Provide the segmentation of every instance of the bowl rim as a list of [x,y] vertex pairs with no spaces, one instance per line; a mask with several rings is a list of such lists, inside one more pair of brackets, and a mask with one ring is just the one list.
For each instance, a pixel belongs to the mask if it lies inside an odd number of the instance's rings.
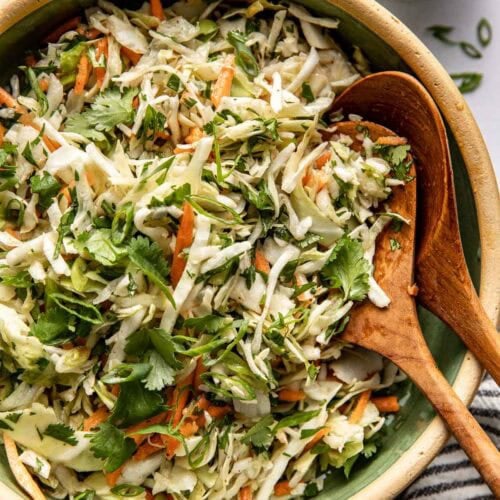
[[[465,100],[444,68],[418,37],[395,16],[375,0],[326,0],[331,4],[341,9],[374,33],[391,47],[423,83],[438,105],[456,140],[465,164],[475,200],[480,235],[481,255],[481,271],[480,300],[487,314],[494,323],[498,323],[500,303],[500,289],[497,285],[500,257],[500,198],[492,163],[480,130]],[[356,500],[393,498],[419,476],[424,469],[437,455],[448,439],[449,432],[439,417],[435,417],[411,447],[402,454],[398,460],[376,479],[353,496]],[[468,350],[452,387],[465,404],[470,404],[478,388],[483,372],[475,357]],[[0,35],[25,17],[54,0],[0,0]],[[0,491],[4,491],[3,486],[0,482]]]

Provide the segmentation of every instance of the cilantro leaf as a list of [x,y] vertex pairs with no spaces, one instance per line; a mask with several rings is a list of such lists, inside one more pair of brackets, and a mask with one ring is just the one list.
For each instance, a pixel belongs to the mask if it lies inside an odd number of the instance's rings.
[[250,428],[242,439],[242,442],[246,444],[251,444],[258,448],[267,447],[271,444],[274,434],[271,428],[274,422],[272,415],[268,415],[260,420],[253,426]]
[[168,287],[167,277],[169,274],[169,267],[163,256],[162,248],[155,242],[153,242],[146,237],[139,236],[130,240],[128,247],[128,251],[130,259],[140,270],[164,292],[167,298],[175,308],[175,303]]
[[337,242],[321,272],[322,277],[334,288],[341,288],[344,294],[345,300],[363,300],[368,292],[369,288],[369,282],[370,263],[364,258],[362,245],[359,241],[354,240],[346,235]]
[[61,423],[57,424],[50,424],[45,430],[42,434],[63,442],[72,446],[75,446],[79,443],[72,428]]
[[127,427],[144,420],[157,414],[164,410],[163,398],[160,393],[151,391],[145,388],[141,382],[137,381],[122,383],[119,395],[110,418],[110,422],[119,426]]
[[361,453],[362,453],[365,458],[369,458],[373,456],[377,451],[377,445],[372,441],[367,441],[369,442],[365,442],[364,447]]
[[315,417],[319,414],[319,410],[314,410],[308,411],[297,412],[293,414],[283,418],[277,423],[273,430],[274,433],[283,428],[295,426],[303,424]]
[[111,229],[105,229],[94,230],[80,234],[75,243],[76,248],[81,252],[85,250],[98,262],[106,266],[112,266],[116,264],[122,259],[126,257],[127,253],[126,248],[115,245],[112,240],[112,233]]
[[163,358],[159,353],[153,350],[154,351],[150,351],[148,359],[151,369],[144,381],[146,389],[153,391],[157,391],[162,389],[167,385],[172,385],[174,382],[174,377],[176,372]]
[[142,126],[142,135],[145,140],[153,139],[156,133],[164,130],[165,123],[166,119],[165,115],[158,111],[150,105],[148,105],[145,114]]
[[44,171],[42,176],[37,175],[30,178],[31,192],[39,194],[39,203],[42,208],[46,209],[52,204],[53,198],[57,196],[61,188],[61,184],[50,174]]
[[105,472],[112,472],[119,468],[136,450],[136,446],[134,440],[125,436],[125,434],[113,425],[107,422],[100,424],[97,432],[90,438],[91,446],[91,450],[95,457],[105,459],[104,468]]
[[230,318],[214,315],[205,315],[207,316],[189,318],[183,321],[183,326],[186,328],[192,328],[198,333],[202,332],[207,334],[212,335],[224,328],[227,327],[230,322]]
[[111,88],[99,94],[90,108],[80,114],[74,114],[69,116],[66,122],[65,131],[78,133],[92,140],[99,142],[105,141],[106,137],[102,132],[110,132],[119,124],[130,124],[134,118],[133,98],[137,95],[138,90],[133,88],[128,88],[122,96],[118,88]]
[[392,168],[395,177],[400,180],[407,182],[413,179],[408,175],[412,164],[412,159],[407,160],[411,147],[410,145],[405,145],[393,146],[376,144],[373,150],[380,154],[381,157],[389,163]]
[[71,324],[70,315],[63,310],[57,307],[51,307],[45,312],[39,315],[36,323],[31,326],[31,335],[36,336],[44,345],[59,345],[65,343],[75,337],[75,333],[71,328]]
[[180,206],[191,194],[191,185],[186,183],[176,188],[168,195],[161,201],[155,198],[152,199],[151,205],[152,207],[167,206],[175,205],[176,206]]

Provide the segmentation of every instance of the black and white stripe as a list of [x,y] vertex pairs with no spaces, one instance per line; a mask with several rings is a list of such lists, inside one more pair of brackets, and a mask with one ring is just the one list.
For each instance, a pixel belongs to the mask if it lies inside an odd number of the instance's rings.
[[[439,500],[487,500],[495,498],[470,463],[468,459],[455,440],[450,438],[449,443],[416,481],[404,492],[399,496],[397,500],[412,500],[416,499]],[[471,412],[499,448],[500,446],[500,389],[488,375],[483,381],[477,394],[470,407]]]

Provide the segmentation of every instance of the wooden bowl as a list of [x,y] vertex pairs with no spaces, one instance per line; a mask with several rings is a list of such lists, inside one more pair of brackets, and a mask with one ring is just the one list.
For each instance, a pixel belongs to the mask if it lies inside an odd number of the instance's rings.
[[[338,37],[349,55],[352,51],[352,44],[359,46],[371,62],[373,70],[397,69],[415,74],[431,93],[441,110],[447,124],[453,163],[462,239],[469,270],[475,283],[480,285],[481,302],[492,320],[497,321],[500,292],[498,288],[500,241],[500,201],[491,162],[480,132],[463,98],[445,70],[418,38],[395,17],[373,0],[299,0],[316,13],[340,18]],[[404,403],[401,413],[391,421],[375,459],[357,465],[348,481],[338,472],[329,475],[326,488],[318,497],[322,499],[386,499],[395,496],[412,482],[438,453],[448,438],[447,430],[412,384],[406,383],[399,389]],[[64,20],[94,2],[90,0],[0,0],[0,80],[5,81],[21,62],[24,49],[36,47],[41,38]],[[466,351],[458,338],[437,319],[425,310],[420,310],[420,320],[424,333],[440,367],[464,402],[470,403],[481,380],[481,369],[471,354]],[[2,450],[0,454],[0,498],[25,498],[11,476]]]

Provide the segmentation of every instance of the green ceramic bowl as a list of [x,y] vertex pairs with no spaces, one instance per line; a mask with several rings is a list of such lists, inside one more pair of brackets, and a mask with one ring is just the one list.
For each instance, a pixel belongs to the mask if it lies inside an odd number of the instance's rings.
[[[495,285],[497,270],[499,242],[499,204],[494,175],[486,149],[476,125],[464,101],[445,71],[417,38],[393,16],[373,0],[299,0],[305,5],[318,13],[339,18],[341,23],[337,34],[347,53],[351,53],[353,44],[359,46],[370,60],[373,70],[401,70],[415,74],[426,86],[440,107],[447,122],[452,155],[462,240],[470,273],[477,287],[481,281],[481,299],[490,317],[495,318],[498,305],[498,292]],[[447,439],[446,429],[426,401],[412,384],[406,382],[400,389],[400,397],[404,403],[401,412],[391,420],[384,434],[381,450],[373,460],[357,465],[348,481],[336,472],[330,475],[325,489],[318,498],[339,500],[353,497],[365,499],[391,498],[408,485],[434,457]],[[0,0],[0,82],[5,81],[22,61],[23,51],[36,47],[41,38],[64,20],[92,4],[93,0]],[[453,333],[433,315],[422,309],[419,313],[422,329],[442,371],[465,402],[469,404],[480,381],[481,372],[476,362]],[[3,451],[0,456],[0,498],[25,498],[10,474]],[[120,0],[119,4],[139,4],[143,2]]]

